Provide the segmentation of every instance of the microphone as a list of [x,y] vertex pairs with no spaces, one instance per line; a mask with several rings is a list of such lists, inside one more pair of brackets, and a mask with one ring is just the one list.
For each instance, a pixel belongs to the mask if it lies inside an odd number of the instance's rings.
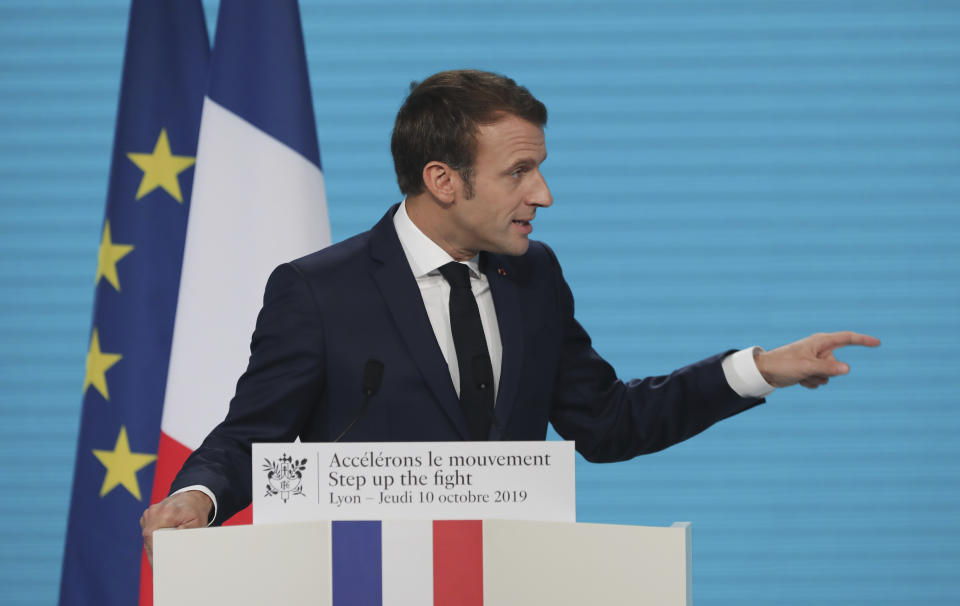
[[473,357],[472,362],[472,375],[477,384],[477,389],[484,391],[487,389],[492,389],[493,384],[492,369],[492,365],[487,354],[478,354]]
[[334,443],[339,442],[366,413],[368,409],[371,398],[378,392],[381,386],[384,372],[384,365],[382,361],[375,359],[369,359],[365,364],[362,377],[361,386],[361,392],[363,395],[363,400],[359,412],[347,426],[332,442]]
[[[369,398],[376,394],[380,389],[382,382],[384,370],[384,365],[382,361],[374,359],[370,359],[365,363],[362,379],[362,385],[361,390],[364,395]],[[364,403],[368,403],[367,399]]]
[[[473,357],[471,361],[472,373],[473,378],[476,382],[476,388],[482,392],[494,389],[492,365],[488,355],[482,354],[478,354]],[[503,428],[497,420],[492,410],[485,407],[483,408],[497,432],[500,440],[509,439]]]

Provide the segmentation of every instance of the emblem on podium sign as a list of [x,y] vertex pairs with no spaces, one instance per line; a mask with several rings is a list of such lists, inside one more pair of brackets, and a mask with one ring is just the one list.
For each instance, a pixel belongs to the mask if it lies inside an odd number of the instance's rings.
[[277,461],[266,459],[262,470],[267,472],[266,497],[279,495],[284,504],[288,501],[291,495],[305,496],[302,484],[303,473],[306,467],[307,459],[295,459],[284,453]]

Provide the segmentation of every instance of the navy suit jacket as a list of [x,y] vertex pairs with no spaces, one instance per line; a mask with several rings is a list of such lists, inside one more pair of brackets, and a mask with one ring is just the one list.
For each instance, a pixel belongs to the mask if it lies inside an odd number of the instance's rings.
[[[385,364],[381,388],[345,439],[351,441],[437,441],[469,439],[468,429],[447,366],[431,326],[418,287],[393,227],[394,206],[372,230],[277,268],[269,279],[252,341],[248,369],[240,379],[227,416],[185,463],[170,491],[198,483],[211,489],[218,499],[217,524],[251,502],[251,442],[307,441],[332,441],[356,416],[362,404],[361,383],[366,361],[376,358]],[[592,349],[589,336],[574,318],[574,301],[551,248],[532,240],[526,255],[513,257],[482,253],[481,266],[489,281],[503,346],[502,367],[490,439],[543,440],[549,423],[589,461],[616,461],[659,450],[692,436],[718,421],[763,401],[740,398],[727,384],[720,364],[724,353],[680,369],[669,375],[625,382],[618,380],[611,366]]]

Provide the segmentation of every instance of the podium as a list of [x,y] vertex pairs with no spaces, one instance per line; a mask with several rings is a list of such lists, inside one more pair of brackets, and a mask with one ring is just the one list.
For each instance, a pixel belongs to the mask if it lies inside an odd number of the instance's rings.
[[689,523],[677,523],[667,528],[577,523],[500,520],[468,521],[402,521],[374,522],[314,522],[157,531],[154,538],[154,602],[155,606],[265,605],[350,606],[372,604],[422,606],[499,606],[520,605],[581,606],[587,604],[685,606],[691,605],[691,532]]

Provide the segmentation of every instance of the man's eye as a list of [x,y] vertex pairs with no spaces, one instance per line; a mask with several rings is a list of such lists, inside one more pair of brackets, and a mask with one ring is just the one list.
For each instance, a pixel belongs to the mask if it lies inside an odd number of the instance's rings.
[[526,169],[524,168],[519,168],[514,171],[511,174],[512,177],[517,178],[521,177],[526,171]]

